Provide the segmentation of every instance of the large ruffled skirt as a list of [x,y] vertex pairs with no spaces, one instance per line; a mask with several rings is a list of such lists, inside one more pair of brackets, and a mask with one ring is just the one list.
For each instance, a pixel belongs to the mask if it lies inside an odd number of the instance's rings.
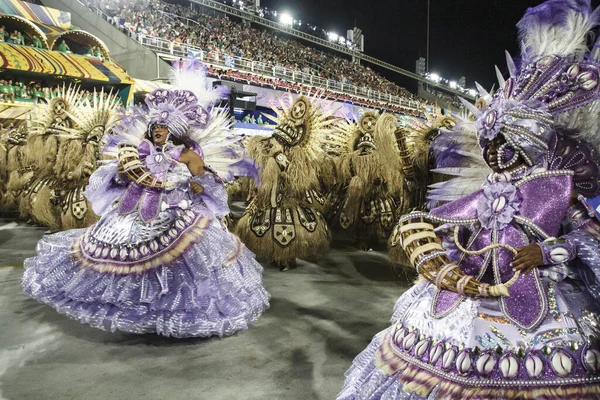
[[436,288],[428,283],[418,283],[398,299],[392,319],[392,326],[376,335],[367,348],[356,357],[351,368],[346,373],[346,379],[338,400],[378,399],[393,400],[453,399],[468,400],[528,399],[563,400],[600,398],[600,353],[597,342],[599,322],[598,308],[580,281],[569,280],[557,283],[547,283],[549,290],[549,312],[547,318],[533,331],[526,332],[509,323],[500,311],[497,299],[467,299],[446,317],[434,320],[429,312]]
[[225,336],[246,328],[256,320],[269,305],[269,295],[262,283],[262,268],[250,251],[212,216],[210,223],[200,219],[201,227],[194,226],[177,257],[157,265],[147,263],[143,269],[121,273],[116,269],[95,267],[94,261],[83,259],[81,253],[83,246],[78,245],[88,231],[82,229],[62,232],[44,237],[37,245],[37,256],[24,260],[25,272],[22,278],[22,285],[26,295],[52,307],[61,313],[93,327],[113,332],[118,330],[135,334],[152,333],[180,338],[191,337]]

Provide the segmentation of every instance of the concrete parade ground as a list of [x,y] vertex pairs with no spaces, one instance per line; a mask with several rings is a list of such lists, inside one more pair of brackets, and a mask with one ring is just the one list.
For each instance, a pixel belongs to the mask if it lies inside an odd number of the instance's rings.
[[0,399],[16,400],[203,399],[334,399],[344,382],[344,374],[355,356],[367,346],[373,335],[387,327],[396,299],[411,285],[411,280],[392,269],[383,251],[358,251],[336,241],[330,254],[317,264],[299,261],[297,269],[283,272],[265,264],[264,284],[272,296],[270,307],[251,329],[223,338],[177,340],[150,335],[112,334],[80,324],[31,299],[24,297],[19,283],[24,259],[34,255],[36,243],[43,235],[44,229],[0,218]]

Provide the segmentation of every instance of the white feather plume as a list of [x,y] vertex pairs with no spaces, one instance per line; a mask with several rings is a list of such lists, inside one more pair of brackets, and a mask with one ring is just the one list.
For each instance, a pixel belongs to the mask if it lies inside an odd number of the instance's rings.
[[172,85],[180,89],[190,90],[197,96],[199,105],[207,109],[221,99],[229,90],[224,86],[215,88],[210,87],[205,66],[198,58],[188,58],[183,61],[182,67],[175,67],[171,68],[169,75]]
[[572,56],[580,57],[588,51],[587,40],[589,32],[598,25],[598,10],[591,11],[589,4],[584,5],[582,1],[574,0],[550,0],[537,7],[530,8],[517,25],[521,42],[522,58],[524,63],[529,63],[547,55]]

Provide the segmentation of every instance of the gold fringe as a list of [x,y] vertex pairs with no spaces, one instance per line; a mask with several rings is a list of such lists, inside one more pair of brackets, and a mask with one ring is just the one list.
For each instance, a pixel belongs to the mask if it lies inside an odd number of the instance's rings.
[[58,154],[54,168],[55,175],[61,180],[81,179],[81,172],[76,174],[77,170],[81,171],[82,165],[84,161],[83,158],[83,149],[81,140],[67,139],[63,139],[58,150]]

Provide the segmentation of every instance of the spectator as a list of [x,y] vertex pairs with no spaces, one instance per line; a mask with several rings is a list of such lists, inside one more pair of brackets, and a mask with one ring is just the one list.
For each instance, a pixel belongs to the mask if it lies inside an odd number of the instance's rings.
[[44,102],[45,100],[45,95],[41,88],[39,84],[35,84],[33,92],[33,98],[36,103]]
[[20,92],[18,97],[22,98],[20,99],[28,100],[32,99],[32,93],[31,91],[26,84],[22,84],[24,85],[20,88]]
[[4,80],[0,80],[0,99],[4,102],[8,102],[8,90],[6,86],[7,82]]
[[14,44],[21,44],[20,42],[20,38],[21,36],[19,32],[15,30],[10,36],[10,42],[12,42]]
[[43,47],[43,43],[39,36],[35,35],[33,38],[32,42],[32,46],[36,48],[42,49]]
[[6,42],[8,38],[8,33],[4,25],[3,25],[1,26],[0,27],[0,42]]
[[7,97],[6,95],[7,102],[10,97],[11,102],[14,103],[15,101],[15,87],[13,86],[13,82],[12,80],[8,80],[5,87],[6,87],[6,91]]
[[69,47],[64,39],[63,38],[58,46],[58,51],[65,52],[70,52],[70,48]]

